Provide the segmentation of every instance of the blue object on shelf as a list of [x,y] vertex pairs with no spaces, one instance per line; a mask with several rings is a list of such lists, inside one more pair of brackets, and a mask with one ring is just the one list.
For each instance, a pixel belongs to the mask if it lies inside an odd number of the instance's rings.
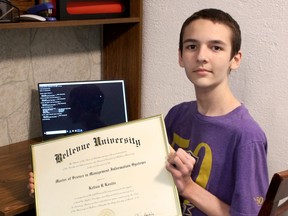
[[29,14],[37,14],[42,12],[46,12],[45,11],[49,13],[50,14],[52,14],[52,11],[54,7],[52,3],[48,2],[40,4],[39,4],[33,7],[28,9],[27,12]]

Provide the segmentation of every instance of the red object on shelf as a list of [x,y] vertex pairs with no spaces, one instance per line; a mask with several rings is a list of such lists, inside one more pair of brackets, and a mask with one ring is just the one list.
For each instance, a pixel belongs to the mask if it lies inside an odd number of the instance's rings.
[[94,2],[89,2],[91,1],[87,2],[68,2],[66,8],[67,13],[71,15],[88,14],[101,14],[118,13],[122,13],[124,10],[124,6],[119,1],[111,2],[98,2],[100,1]]
[[130,17],[130,0],[56,0],[57,12],[57,19],[62,20],[66,20],[97,19],[116,18],[125,17]]

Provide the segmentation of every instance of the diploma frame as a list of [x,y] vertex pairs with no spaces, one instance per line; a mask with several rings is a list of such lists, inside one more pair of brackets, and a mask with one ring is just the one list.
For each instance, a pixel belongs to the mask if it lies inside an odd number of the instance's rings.
[[37,216],[65,215],[106,216],[182,216],[177,190],[170,173],[166,170],[165,166],[169,150],[165,126],[162,115],[146,118],[90,131],[62,138],[35,144],[31,146],[35,188],[35,200]]

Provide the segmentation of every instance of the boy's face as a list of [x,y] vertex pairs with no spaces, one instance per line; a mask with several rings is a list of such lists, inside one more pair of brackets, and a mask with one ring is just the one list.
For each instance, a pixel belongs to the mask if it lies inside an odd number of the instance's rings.
[[238,68],[241,60],[241,51],[231,59],[231,52],[232,48],[231,39],[231,31],[229,27],[223,24],[217,23],[213,23],[211,20],[199,19],[194,21],[193,21],[185,28],[183,36],[183,50],[182,55],[179,50],[179,62],[180,66],[185,68],[186,74],[190,81],[194,84],[196,89],[209,89],[217,87],[221,85],[228,85],[228,75],[231,70]]

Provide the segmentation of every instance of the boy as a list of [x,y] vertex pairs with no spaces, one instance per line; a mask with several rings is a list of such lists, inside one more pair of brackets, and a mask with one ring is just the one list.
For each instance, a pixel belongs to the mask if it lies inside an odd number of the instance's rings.
[[165,119],[168,138],[171,145],[175,150],[171,150],[166,168],[171,172],[178,190],[182,206],[183,215],[218,215],[222,216],[226,215],[245,216],[257,215],[262,204],[269,184],[267,165],[267,141],[264,133],[245,108],[232,94],[228,82],[229,73],[239,67],[242,56],[240,49],[241,45],[241,33],[238,24],[229,14],[217,9],[205,9],[195,13],[184,22],[180,33],[179,52],[179,65],[185,69],[187,77],[194,85],[196,96],[196,101],[182,103],[172,108]]

